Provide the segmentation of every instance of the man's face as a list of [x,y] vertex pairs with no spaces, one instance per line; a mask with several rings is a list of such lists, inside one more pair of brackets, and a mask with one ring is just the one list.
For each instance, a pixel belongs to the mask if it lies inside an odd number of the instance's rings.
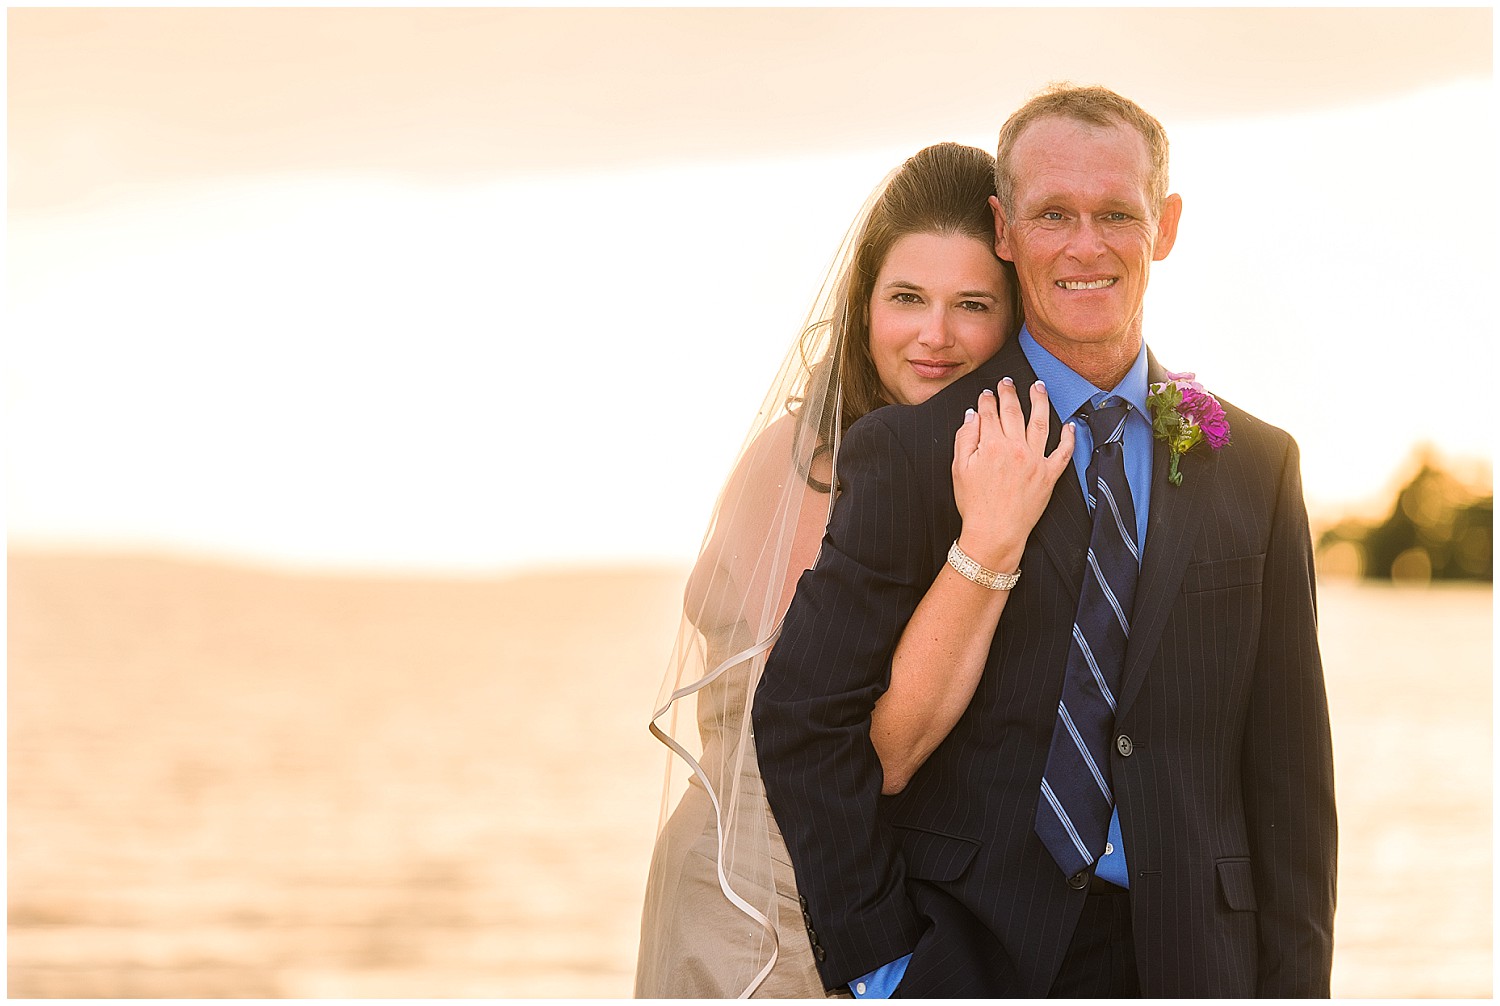
[[997,254],[1017,267],[1028,328],[1042,345],[1064,360],[1133,357],[1139,348],[1142,306],[1152,261],[1165,258],[1173,244],[1182,200],[1171,194],[1158,214],[1149,195],[1150,160],[1145,140],[1129,125],[1098,127],[1055,115],[1035,121],[1020,134],[1012,151],[1014,219],[1009,219],[993,197],[997,226]]

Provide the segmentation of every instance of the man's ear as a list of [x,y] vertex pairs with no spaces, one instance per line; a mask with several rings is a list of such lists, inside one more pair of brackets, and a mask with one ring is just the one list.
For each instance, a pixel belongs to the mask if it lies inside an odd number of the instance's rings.
[[1156,241],[1153,253],[1153,261],[1165,260],[1175,243],[1182,209],[1182,198],[1176,193],[1167,196],[1158,220]]
[[1005,216],[1005,212],[997,196],[992,195],[988,197],[995,223],[995,253],[1000,259],[1014,263],[1013,254],[1010,249],[1009,232]]

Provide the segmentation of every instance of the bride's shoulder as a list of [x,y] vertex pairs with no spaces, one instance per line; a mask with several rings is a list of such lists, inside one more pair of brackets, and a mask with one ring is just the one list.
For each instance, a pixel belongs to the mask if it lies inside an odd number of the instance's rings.
[[786,413],[772,421],[745,446],[716,506],[711,534],[689,580],[686,599],[690,616],[701,631],[745,617],[745,598],[781,596],[783,589],[767,594],[766,577],[786,575],[784,567],[765,563],[766,556],[778,556],[783,564],[788,557],[784,549],[766,550],[767,539],[791,533],[794,537],[790,550],[793,561],[801,561],[808,550],[807,537],[814,545],[821,536],[821,525],[804,529],[802,515],[816,511],[806,503],[816,491],[807,474],[817,472],[821,458],[810,464],[815,445],[803,442],[816,439],[816,433],[799,426],[797,415]]
[[799,418],[796,414],[784,412],[769,424],[754,438],[747,453],[756,455],[759,460],[777,459],[782,460],[787,459],[795,441],[798,437]]
[[754,437],[743,451],[736,465],[734,480],[757,480],[771,479],[780,482],[787,472],[806,469],[811,462],[817,446],[816,432],[806,428],[797,415],[785,413],[771,422]]

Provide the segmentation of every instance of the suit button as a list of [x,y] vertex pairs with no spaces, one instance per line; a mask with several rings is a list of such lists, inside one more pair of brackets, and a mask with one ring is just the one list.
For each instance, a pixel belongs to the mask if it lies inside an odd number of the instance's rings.
[[1122,757],[1129,757],[1133,752],[1133,741],[1126,735],[1122,734],[1117,737],[1116,744],[1117,750]]
[[816,931],[809,926],[807,929],[809,940],[812,945],[816,946],[818,942]]
[[813,949],[814,955],[819,962],[825,961],[826,953],[823,947],[814,945]]
[[800,906],[805,912],[808,906],[805,896],[799,895],[798,900]]
[[1090,879],[1087,871],[1081,871],[1067,878],[1067,883],[1069,887],[1075,890],[1080,890],[1088,886]]

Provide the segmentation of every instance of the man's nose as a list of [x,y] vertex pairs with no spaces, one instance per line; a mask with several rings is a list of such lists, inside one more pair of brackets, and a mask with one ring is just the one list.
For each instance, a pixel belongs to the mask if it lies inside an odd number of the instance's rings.
[[1068,244],[1069,253],[1076,259],[1089,259],[1102,254],[1105,249],[1103,230],[1099,222],[1087,217],[1079,219],[1072,229]]

